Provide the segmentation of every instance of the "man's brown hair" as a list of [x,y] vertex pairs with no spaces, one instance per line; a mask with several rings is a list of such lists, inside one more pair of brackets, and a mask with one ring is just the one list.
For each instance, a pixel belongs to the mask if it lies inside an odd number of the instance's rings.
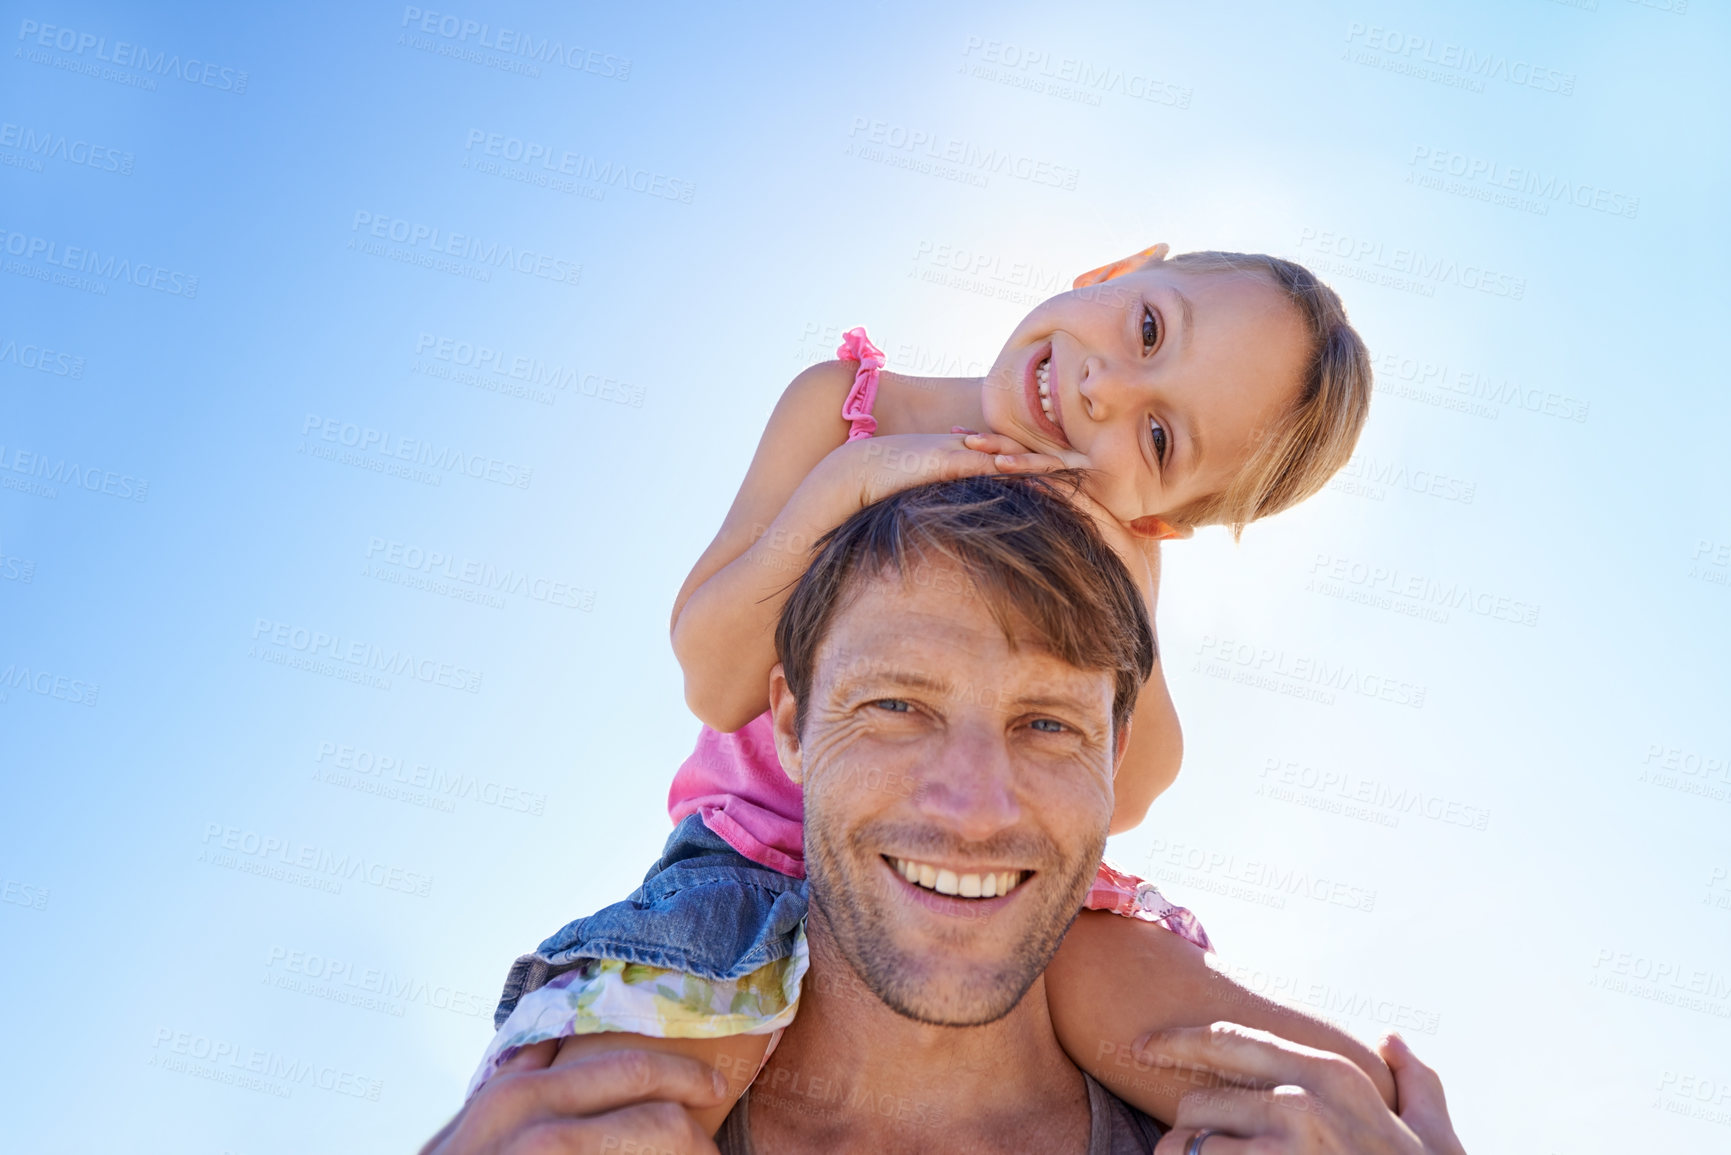
[[1054,656],[1078,668],[1112,670],[1116,680],[1112,718],[1116,732],[1128,724],[1141,685],[1151,673],[1157,652],[1145,604],[1129,572],[1086,515],[1063,496],[1079,484],[1078,474],[971,476],[905,489],[865,507],[816,542],[810,566],[795,584],[776,624],[775,645],[797,707],[797,726],[802,730],[819,651],[835,616],[864,580],[893,573],[905,581],[918,581],[921,565],[947,560],[963,571],[1011,642],[1021,629]]

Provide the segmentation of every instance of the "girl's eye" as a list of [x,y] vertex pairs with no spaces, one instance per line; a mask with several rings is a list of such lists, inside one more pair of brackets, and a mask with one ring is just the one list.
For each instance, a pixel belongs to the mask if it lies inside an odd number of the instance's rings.
[[906,701],[897,699],[882,699],[874,702],[873,705],[890,712],[909,712],[911,708]]
[[1159,326],[1157,317],[1153,314],[1151,309],[1145,306],[1141,325],[1141,335],[1145,350],[1151,350],[1158,343],[1159,335]]
[[1163,467],[1169,444],[1167,433],[1155,418],[1149,417],[1152,442],[1154,448],[1157,464]]
[[1049,733],[1061,733],[1065,728],[1063,724],[1053,719],[1042,718],[1034,720],[1030,725],[1036,729]]

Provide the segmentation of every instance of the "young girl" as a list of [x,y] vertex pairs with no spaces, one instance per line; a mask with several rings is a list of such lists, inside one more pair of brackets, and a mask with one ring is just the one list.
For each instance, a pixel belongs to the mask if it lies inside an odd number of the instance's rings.
[[[1160,542],[1212,523],[1241,528],[1314,494],[1349,457],[1368,411],[1369,360],[1336,295],[1300,266],[1265,256],[1196,252],[1168,259],[1165,244],[1078,277],[1075,289],[1039,305],[1016,327],[984,379],[921,379],[882,372],[884,357],[856,328],[832,361],[799,374],[776,407],[730,513],[678,594],[671,629],[690,707],[706,725],[669,793],[675,835],[632,899],[572,923],[513,966],[497,1016],[500,1029],[471,1085],[470,1094],[523,1046],[561,1038],[555,1063],[626,1044],[695,1055],[729,1075],[736,1096],[748,1085],[794,1012],[805,967],[801,790],[781,772],[766,711],[775,625],[786,590],[816,539],[864,505],[903,487],[966,474],[1074,468],[1086,473],[1084,503],[1140,582],[1153,615]],[[1185,1084],[1127,1063],[1133,1039],[1149,1030],[1229,1019],[1346,1056],[1366,1071],[1393,1106],[1393,1081],[1381,1058],[1340,1030],[1247,992],[1206,965],[1209,940],[1191,913],[1164,901],[1152,885],[1103,865],[1078,920],[1047,973],[1048,1000],[1059,1037],[1077,1065],[1151,1115],[1170,1121]],[[1178,772],[1182,738],[1159,665],[1140,695],[1115,791],[1114,833],[1134,826]],[[699,1120],[712,1134],[732,1106],[727,1103]]]

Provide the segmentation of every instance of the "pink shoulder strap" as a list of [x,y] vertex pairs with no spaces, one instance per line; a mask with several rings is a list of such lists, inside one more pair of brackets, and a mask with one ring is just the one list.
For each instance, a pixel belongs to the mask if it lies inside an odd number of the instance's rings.
[[876,433],[877,423],[873,414],[880,373],[886,362],[885,354],[870,342],[863,327],[856,327],[845,334],[835,356],[860,363],[853,384],[842,406],[841,416],[850,422],[849,441],[869,437]]

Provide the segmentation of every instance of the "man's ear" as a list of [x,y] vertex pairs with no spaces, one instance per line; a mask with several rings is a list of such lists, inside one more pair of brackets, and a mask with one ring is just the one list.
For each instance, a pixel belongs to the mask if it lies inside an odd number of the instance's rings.
[[803,785],[803,763],[797,723],[797,703],[788,685],[782,664],[778,663],[772,668],[770,682],[770,710],[777,754],[784,772],[794,783]]
[[1169,251],[1169,244],[1159,243],[1129,257],[1089,271],[1077,277],[1073,284],[1073,288],[1081,288],[1101,283],[1140,268],[1147,264],[1164,260]]

